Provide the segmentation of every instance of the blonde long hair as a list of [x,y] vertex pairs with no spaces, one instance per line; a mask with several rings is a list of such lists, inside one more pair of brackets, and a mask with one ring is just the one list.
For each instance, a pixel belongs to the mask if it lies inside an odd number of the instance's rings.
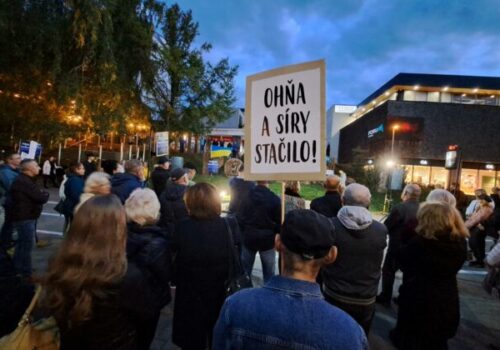
[[438,237],[449,234],[452,240],[458,240],[463,239],[469,236],[468,231],[460,214],[457,209],[446,203],[437,201],[430,201],[422,204],[417,214],[418,225],[416,229],[417,234],[427,239],[438,239]]
[[95,196],[84,203],[75,215],[68,233],[56,254],[49,264],[48,271],[43,281],[45,290],[44,303],[58,321],[63,321],[68,328],[92,318],[93,306],[95,299],[104,299],[110,291],[110,287],[119,282],[126,272],[127,264],[125,248],[126,242],[126,221],[124,209],[119,199],[113,195]]

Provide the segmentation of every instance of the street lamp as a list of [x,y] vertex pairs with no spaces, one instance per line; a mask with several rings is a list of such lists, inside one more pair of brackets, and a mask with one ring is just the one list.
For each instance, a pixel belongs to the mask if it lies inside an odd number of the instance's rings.
[[384,206],[383,211],[390,211],[392,204],[392,190],[390,189],[392,181],[392,173],[396,164],[394,157],[394,148],[395,136],[396,130],[399,130],[400,126],[399,124],[395,124],[391,126],[392,132],[391,148],[390,159],[386,163],[389,173],[387,184],[387,188],[384,200]]
[[391,160],[395,159],[394,158],[394,150],[395,134],[397,129],[398,131],[400,127],[399,124],[394,124],[392,127],[392,133],[391,150]]

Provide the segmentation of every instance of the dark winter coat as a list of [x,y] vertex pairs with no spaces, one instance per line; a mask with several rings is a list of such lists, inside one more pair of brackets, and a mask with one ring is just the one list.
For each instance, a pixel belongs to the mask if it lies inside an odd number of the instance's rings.
[[400,249],[402,245],[406,244],[411,238],[415,236],[415,229],[418,223],[416,216],[419,208],[419,202],[416,200],[407,200],[407,201],[400,203],[393,207],[389,215],[384,223],[388,230],[389,238],[389,249],[396,251]]
[[153,293],[156,295],[155,300],[158,304],[158,311],[171,301],[171,296],[169,283],[171,279],[172,267],[172,260],[171,251],[167,240],[167,236],[161,228],[155,225],[147,226],[141,226],[135,223],[128,223],[127,250],[127,259],[136,263],[150,281],[153,289]]
[[161,211],[160,226],[165,229],[171,234],[174,232],[176,223],[183,219],[188,217],[187,209],[183,199],[185,193],[187,189],[187,186],[174,183],[169,183],[160,197]]
[[240,208],[243,201],[248,195],[251,190],[256,186],[255,182],[251,181],[246,181],[242,178],[234,177],[229,181],[230,193],[230,197],[231,197],[228,210],[230,214],[237,214]]
[[84,163],[83,161],[83,165],[85,169],[84,177],[87,178],[89,175],[97,170],[96,163],[94,162],[85,161]]
[[159,198],[165,189],[168,181],[170,177],[170,171],[158,166],[153,170],[151,174],[151,178],[153,189]]
[[[175,300],[173,324],[173,342],[181,347],[204,348],[215,324],[225,298],[225,282],[228,277],[228,270],[230,253],[228,233],[224,219],[218,217],[210,220],[200,220],[189,218],[178,223],[174,237],[175,261],[176,296]],[[229,220],[235,245],[240,242],[239,229],[235,220]]]
[[111,189],[112,193],[118,196],[123,204],[124,204],[130,195],[135,189],[144,187],[144,183],[136,176],[132,174],[128,173],[116,173],[111,179]]
[[329,294],[333,298],[345,302],[344,297],[365,301],[366,305],[375,302],[381,271],[384,250],[387,244],[386,239],[387,230],[384,225],[372,219],[370,212],[366,209],[361,207],[345,206],[338,212],[339,216],[332,219],[335,230],[336,244],[338,255],[336,261],[332,264],[325,266],[322,270],[322,274],[325,294]]
[[36,179],[28,176],[24,174],[20,174],[14,181],[11,187],[12,209],[11,216],[12,222],[38,219],[42,211],[43,205],[49,200],[49,193],[44,191],[37,186]]
[[102,299],[94,300],[92,319],[68,330],[65,320],[57,321],[61,332],[61,350],[87,350],[100,349],[140,350],[139,343],[139,329],[143,322],[149,321],[157,312],[157,306],[148,281],[145,275],[133,262],[129,262],[126,274],[121,281],[114,285],[109,287],[108,294]]
[[74,174],[69,174],[67,180],[64,185],[64,189],[65,199],[63,203],[63,214],[71,219],[73,216],[75,207],[77,206],[80,200],[80,197],[83,192],[84,188],[84,177]]
[[10,189],[14,181],[19,175],[19,170],[15,169],[8,165],[4,165],[0,167],[0,204],[4,204],[4,206],[10,206],[11,202],[10,200],[7,202],[10,193]]
[[448,233],[436,240],[426,239],[420,236],[416,236],[402,249],[400,258],[403,274],[403,283],[400,289],[397,331],[401,349],[411,345],[414,349],[427,348],[423,342],[421,347],[415,347],[416,343],[429,341],[436,344],[454,336],[458,327],[460,318],[458,289],[456,276],[466,259],[466,243],[464,239],[457,241],[451,240]]
[[315,211],[327,217],[336,217],[338,212],[342,207],[341,194],[337,191],[327,191],[324,196],[315,199],[311,202],[310,209]]
[[274,247],[275,234],[280,232],[281,214],[281,202],[279,197],[274,194],[271,190],[264,186],[257,186],[251,190],[248,196],[243,202],[237,217],[240,227],[243,227],[243,245],[249,249],[255,251],[263,251],[271,249]]

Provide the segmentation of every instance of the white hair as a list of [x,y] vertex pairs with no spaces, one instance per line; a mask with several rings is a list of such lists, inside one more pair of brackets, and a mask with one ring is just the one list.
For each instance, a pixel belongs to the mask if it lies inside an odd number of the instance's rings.
[[93,173],[89,175],[89,176],[85,182],[84,193],[90,193],[97,194],[101,193],[99,189],[106,186],[110,188],[110,179],[109,181],[110,176],[106,173],[102,172],[93,172]]
[[125,209],[128,221],[134,222],[142,226],[154,224],[158,221],[160,213],[160,203],[154,191],[148,188],[141,189],[140,188],[133,191],[126,201],[125,204]]
[[347,186],[344,191],[343,196],[343,201],[344,205],[354,206],[358,206],[368,208],[370,204],[371,200],[371,194],[369,189],[365,186],[357,183],[354,183]]
[[456,200],[454,196],[448,191],[443,189],[433,189],[428,195],[426,199],[426,201],[434,201],[446,203],[453,207],[456,207]]

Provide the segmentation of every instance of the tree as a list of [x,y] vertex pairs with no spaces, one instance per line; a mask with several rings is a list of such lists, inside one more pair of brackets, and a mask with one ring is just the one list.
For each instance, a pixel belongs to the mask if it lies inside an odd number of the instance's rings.
[[160,125],[171,131],[187,131],[195,133],[201,133],[212,127],[218,122],[228,118],[231,112],[231,106],[234,102],[234,89],[233,80],[238,68],[230,65],[227,58],[213,64],[204,60],[203,55],[209,52],[212,48],[210,44],[204,43],[197,47],[193,44],[198,34],[198,23],[194,22],[191,11],[182,11],[176,3],[164,9],[164,21],[157,39],[159,46],[154,58],[158,67],[158,73],[155,78],[154,86],[145,97],[157,112]]

